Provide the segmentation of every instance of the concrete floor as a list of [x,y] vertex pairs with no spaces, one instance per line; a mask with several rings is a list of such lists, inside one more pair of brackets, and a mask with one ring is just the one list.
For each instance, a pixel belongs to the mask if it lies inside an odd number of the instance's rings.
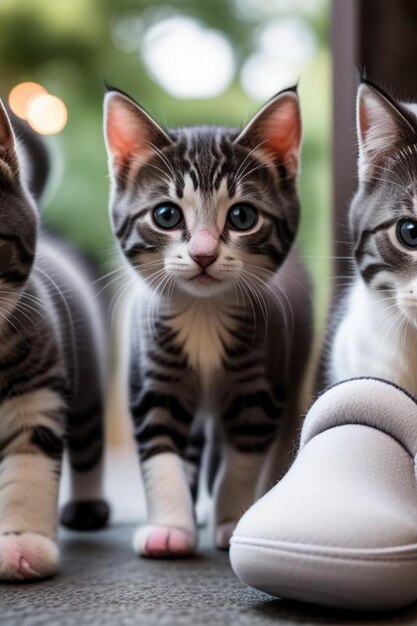
[[[227,554],[212,549],[208,531],[202,531],[199,554],[195,558],[179,561],[155,561],[136,558],[130,546],[134,523],[143,518],[144,508],[137,461],[131,449],[112,456],[107,475],[107,491],[113,505],[113,524],[109,529],[96,533],[84,534],[60,530],[60,542],[62,553],[61,572],[55,579],[33,584],[0,586],[0,626],[165,626],[216,626],[231,625],[244,626],[312,624],[345,625],[370,625],[417,624],[417,604],[399,612],[376,615],[367,615],[336,611],[276,599],[246,587],[236,579],[230,567]],[[65,499],[66,485],[65,479],[61,498]]]
[[85,535],[65,531],[61,533],[62,557],[62,569],[60,575],[50,581],[23,585],[2,585],[0,589],[0,625],[5,626],[148,626],[211,626],[234,625],[244,626],[312,624],[344,625],[375,624],[383,625],[406,624],[417,624],[417,606],[399,612],[369,616],[321,609],[316,607],[278,600],[246,587],[237,580],[231,571],[227,555],[209,548],[205,539],[197,557],[181,561],[157,561],[137,559],[130,548],[132,526],[119,524],[105,531]]

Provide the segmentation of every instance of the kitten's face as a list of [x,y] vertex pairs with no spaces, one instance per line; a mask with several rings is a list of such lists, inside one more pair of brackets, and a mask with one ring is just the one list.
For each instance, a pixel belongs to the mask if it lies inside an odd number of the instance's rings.
[[293,92],[285,92],[271,101],[241,133],[218,128],[195,128],[166,133],[141,109],[123,94],[113,91],[106,95],[106,141],[109,152],[113,186],[111,210],[114,229],[124,254],[132,265],[155,290],[168,292],[175,287],[196,297],[208,297],[233,289],[243,294],[249,283],[261,285],[280,265],[288,253],[296,232],[299,211],[295,185],[300,139],[300,124],[297,95]]
[[17,152],[14,133],[6,112],[0,100],[0,293],[5,293],[0,300],[0,309],[7,308],[7,295],[23,286],[30,272],[34,258],[37,234],[37,214],[32,200],[21,182],[19,159]]
[[417,119],[414,106],[394,102],[378,88],[368,84],[361,84],[358,95],[359,177],[360,181],[359,189],[352,204],[350,218],[354,241],[355,258],[361,275],[371,290],[375,292],[380,300],[386,299],[386,310],[394,313],[399,310],[417,325]]

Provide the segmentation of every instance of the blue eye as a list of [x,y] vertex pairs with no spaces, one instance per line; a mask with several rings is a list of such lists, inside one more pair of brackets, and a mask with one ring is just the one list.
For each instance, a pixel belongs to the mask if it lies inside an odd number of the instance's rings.
[[171,229],[175,228],[179,226],[183,220],[183,216],[182,212],[180,208],[173,204],[163,204],[154,209],[153,214],[153,218],[158,226],[164,229]]
[[413,220],[409,219],[405,219],[398,222],[396,232],[397,238],[402,245],[408,248],[415,249],[417,250],[417,222]]
[[236,230],[245,231],[251,229],[257,222],[258,218],[258,214],[256,210],[251,204],[237,204],[231,207],[228,212],[227,217],[227,222],[232,228]]

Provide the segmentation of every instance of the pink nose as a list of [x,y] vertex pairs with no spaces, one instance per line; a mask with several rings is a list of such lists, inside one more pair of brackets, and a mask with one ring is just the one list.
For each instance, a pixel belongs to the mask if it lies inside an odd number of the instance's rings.
[[203,255],[192,255],[193,260],[202,268],[205,269],[210,265],[217,259],[217,255],[209,255],[211,256]]
[[197,264],[204,269],[205,269],[217,259],[218,253],[218,238],[206,228],[199,229],[192,236],[190,242],[189,251],[190,255]]

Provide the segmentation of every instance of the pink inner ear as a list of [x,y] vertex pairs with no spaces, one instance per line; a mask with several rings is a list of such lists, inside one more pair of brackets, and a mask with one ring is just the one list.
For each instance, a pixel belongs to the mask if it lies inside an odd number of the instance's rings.
[[358,113],[358,124],[361,140],[364,141],[366,137],[366,134],[369,128],[369,121],[367,111],[362,99],[359,104]]
[[107,118],[107,137],[110,150],[117,163],[123,161],[134,154],[137,156],[144,156],[144,153],[148,154],[151,150],[147,142],[148,135],[144,127],[140,122],[134,112],[129,110],[129,104],[110,103]]
[[298,113],[292,104],[283,106],[273,115],[264,121],[262,131],[262,135],[265,141],[264,147],[274,153],[276,160],[282,163],[290,162],[291,163],[297,158],[301,136],[301,130],[298,117]]

